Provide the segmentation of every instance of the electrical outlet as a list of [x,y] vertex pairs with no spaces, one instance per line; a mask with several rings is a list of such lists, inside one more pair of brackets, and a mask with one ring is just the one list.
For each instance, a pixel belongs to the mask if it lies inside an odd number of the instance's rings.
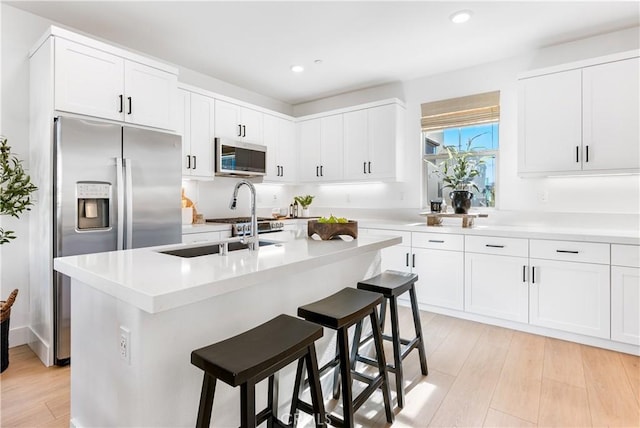
[[130,358],[131,351],[130,346],[131,341],[130,340],[130,331],[126,328],[120,325],[119,344],[119,352],[121,359],[125,360],[129,365],[131,361]]

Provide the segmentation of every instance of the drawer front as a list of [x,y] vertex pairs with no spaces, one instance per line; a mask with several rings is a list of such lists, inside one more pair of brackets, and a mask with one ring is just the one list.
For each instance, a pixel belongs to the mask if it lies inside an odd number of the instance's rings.
[[527,239],[480,236],[465,236],[465,251],[469,252],[496,255],[501,255],[521,257],[528,257],[529,253],[528,243]]
[[640,246],[635,245],[631,245],[611,244],[611,264],[617,266],[640,267]]
[[539,240],[532,239],[530,242],[530,257],[535,258],[553,260],[605,264],[610,264],[610,244],[569,241]]
[[397,245],[410,247],[412,245],[412,241],[411,232],[395,230],[383,229],[362,228],[359,230],[366,230],[368,235],[396,236],[402,236],[402,243]]
[[412,247],[420,248],[433,249],[457,251],[463,251],[464,247],[464,235],[449,234],[430,233],[412,232]]

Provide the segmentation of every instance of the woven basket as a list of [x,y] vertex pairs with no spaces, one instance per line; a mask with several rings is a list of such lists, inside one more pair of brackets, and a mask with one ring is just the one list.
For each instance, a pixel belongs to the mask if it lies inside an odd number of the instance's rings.
[[4,322],[6,320],[10,318],[11,308],[16,298],[18,293],[18,289],[14,289],[6,301],[0,301],[0,322]]

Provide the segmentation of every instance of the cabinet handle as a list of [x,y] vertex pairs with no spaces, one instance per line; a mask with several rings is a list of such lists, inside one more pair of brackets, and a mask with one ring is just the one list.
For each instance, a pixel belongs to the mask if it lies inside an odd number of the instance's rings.
[[535,284],[535,266],[533,266],[532,269],[532,284]]
[[284,168],[283,166],[279,167],[281,168],[281,177],[284,177]]
[[429,241],[428,239],[428,242],[433,243],[443,243],[446,241],[442,240],[434,240],[430,239]]
[[415,254],[413,254],[412,257],[412,267],[415,268]]
[[367,173],[366,168],[366,162],[363,162],[363,173],[365,174]]
[[578,164],[579,160],[579,146],[576,146],[576,161]]
[[124,105],[124,98],[122,94],[120,94],[119,97],[119,113],[123,113]]
[[191,169],[191,156],[189,155],[187,155],[187,169]]
[[242,125],[238,124],[238,130],[239,128],[238,135],[236,136],[241,137],[242,135]]
[[406,256],[406,266],[409,267],[409,254],[407,251]]
[[246,126],[244,125],[242,125],[243,132],[242,133],[242,137],[246,137]]
[[587,144],[586,149],[586,162],[589,162],[589,147]]
[[368,162],[368,172],[370,175],[371,171],[371,162]]
[[487,244],[484,246],[491,248],[504,248],[504,245],[497,245],[491,244]]
[[321,165],[320,168],[320,176],[323,177],[323,165]]
[[128,113],[126,114],[131,115],[132,113],[132,99],[131,97],[127,97],[128,101]]
[[526,282],[526,271],[527,266],[525,265],[523,265],[523,269],[522,274],[523,272],[522,281],[522,282]]
[[557,253],[561,253],[574,254],[579,254],[579,251],[571,250],[556,250]]
[[197,165],[196,161],[197,163],[197,159],[195,155],[193,155],[193,168],[194,170],[198,168],[197,167],[196,165]]
[[319,166],[316,166],[316,175],[317,177],[321,176],[319,174]]

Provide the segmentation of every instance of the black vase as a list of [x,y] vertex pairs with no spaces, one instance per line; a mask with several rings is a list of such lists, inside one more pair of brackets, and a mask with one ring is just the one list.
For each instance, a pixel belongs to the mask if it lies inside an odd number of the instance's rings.
[[455,214],[467,214],[471,206],[471,200],[473,197],[473,193],[469,191],[465,190],[453,190],[449,195],[451,199]]

